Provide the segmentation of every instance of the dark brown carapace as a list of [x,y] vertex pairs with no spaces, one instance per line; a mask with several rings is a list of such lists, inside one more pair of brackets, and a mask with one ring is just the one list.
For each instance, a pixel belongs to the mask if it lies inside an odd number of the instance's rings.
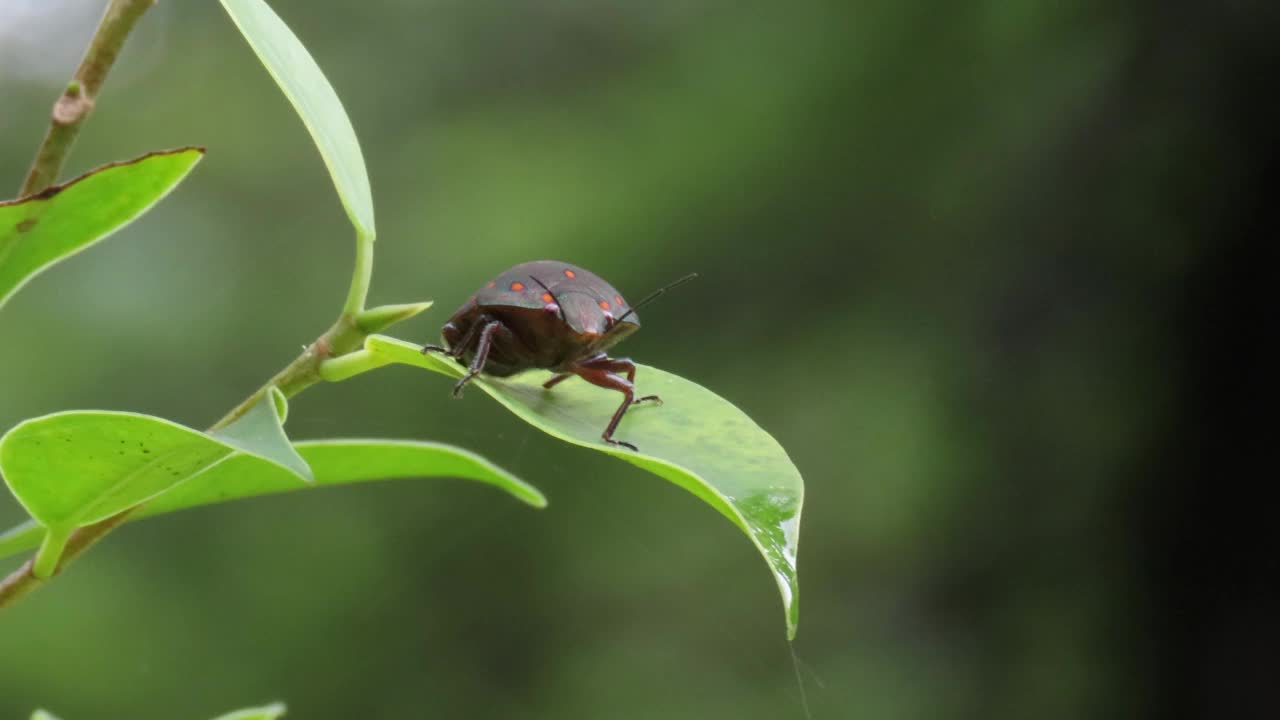
[[[542,385],[547,389],[575,375],[599,387],[620,391],[625,397],[601,436],[606,442],[636,450],[635,446],[611,437],[630,405],[647,401],[661,402],[657,395],[634,397],[635,365],[630,359],[608,357],[607,350],[640,328],[639,318],[617,290],[592,272],[560,261],[533,261],[514,266],[486,284],[462,305],[441,329],[445,347],[427,345],[422,352],[441,352],[465,364],[469,370],[455,386],[452,394],[459,398],[465,385],[480,373],[503,378],[529,369],[547,369],[557,373]],[[694,276],[689,275],[645,298],[640,305]]]

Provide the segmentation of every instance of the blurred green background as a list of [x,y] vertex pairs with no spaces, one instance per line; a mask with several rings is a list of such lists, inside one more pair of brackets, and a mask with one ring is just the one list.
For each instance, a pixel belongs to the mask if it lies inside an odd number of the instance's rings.
[[[0,718],[20,718],[38,705],[77,718],[201,718],[238,705],[283,698],[296,718],[804,718],[801,684],[814,718],[1127,718],[1161,708],[1156,586],[1145,573],[1143,521],[1152,450],[1168,440],[1190,363],[1176,312],[1185,287],[1214,256],[1254,168],[1238,102],[1254,62],[1272,42],[1273,3],[1015,2],[524,1],[520,2],[275,0],[274,6],[317,57],[352,115],[370,170],[380,227],[371,304],[436,299],[436,307],[393,333],[431,341],[453,308],[490,276],[524,259],[557,258],[587,266],[634,298],[692,270],[702,277],[651,306],[621,353],[706,384],[744,409],[785,446],[808,483],[800,553],[801,621],[793,663],[772,578],[740,531],[687,493],[621,462],[549,440],[476,392],[454,403],[443,378],[395,367],[300,395],[289,420],[292,437],[377,436],[442,440],[479,452],[546,491],[551,507],[533,512],[491,489],[456,481],[399,482],[256,500],[164,517],[124,528],[40,593],[0,614]],[[294,114],[216,3],[163,2],[143,19],[74,151],[67,175],[153,149],[201,143],[210,153],[180,189],[127,231],[32,282],[0,312],[0,427],[63,408],[128,409],[207,426],[327,327],[346,294],[353,238],[322,164]],[[102,8],[96,0],[0,0],[0,176],[16,193],[61,84],[69,77]],[[0,526],[24,518],[5,494]]]

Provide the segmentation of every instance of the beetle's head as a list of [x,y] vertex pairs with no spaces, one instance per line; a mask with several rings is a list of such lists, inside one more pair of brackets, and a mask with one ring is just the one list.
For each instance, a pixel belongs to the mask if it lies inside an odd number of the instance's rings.
[[556,293],[565,322],[575,334],[591,336],[603,336],[611,330],[615,323],[614,314],[592,295],[587,293],[573,291]]

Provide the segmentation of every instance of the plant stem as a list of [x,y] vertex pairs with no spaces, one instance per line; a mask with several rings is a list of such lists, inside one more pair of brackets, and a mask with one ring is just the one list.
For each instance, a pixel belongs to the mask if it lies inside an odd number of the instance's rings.
[[65,160],[84,122],[92,110],[97,96],[127,37],[143,14],[155,4],[156,0],[111,0],[72,80],[55,103],[49,128],[19,193],[19,197],[31,195],[47,188],[56,182]]
[[361,349],[342,356],[334,358],[321,365],[319,372],[324,381],[339,382],[388,364],[392,361],[365,349]]
[[343,311],[345,315],[357,316],[365,310],[368,290],[371,280],[373,260],[373,240],[357,230],[357,251],[351,286]]
[[329,358],[347,354],[361,345],[366,334],[358,328],[354,317],[344,314],[334,325],[312,344],[296,359],[276,374],[261,387],[210,427],[207,431],[212,432],[223,428],[241,417],[261,399],[270,386],[275,385],[285,396],[290,398],[323,379],[318,371],[322,363]]

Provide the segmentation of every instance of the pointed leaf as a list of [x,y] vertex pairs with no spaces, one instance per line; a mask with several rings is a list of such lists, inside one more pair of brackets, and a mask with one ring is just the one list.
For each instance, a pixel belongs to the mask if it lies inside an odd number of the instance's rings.
[[[443,444],[389,440],[325,440],[297,442],[295,447],[314,473],[317,487],[375,480],[420,477],[448,477],[474,480],[494,485],[533,507],[546,507],[546,499],[538,490],[475,454]],[[196,506],[306,488],[280,466],[237,454],[152,499],[137,512],[136,519]],[[0,558],[35,548],[46,530],[33,521],[15,527],[0,536]]]
[[32,519],[14,527],[0,534],[0,558],[2,558],[37,547],[45,532],[44,527]]
[[203,156],[204,150],[199,147],[151,153],[130,161],[106,165],[61,185],[56,185],[29,197],[0,203],[0,306],[25,283],[48,267],[102,240],[139,217],[174,188]]
[[330,173],[342,202],[352,222],[363,237],[372,240],[375,234],[374,215],[369,181],[362,153],[350,121],[336,93],[310,54],[288,27],[263,0],[222,0],[222,5],[275,81],[292,104],[310,133]]
[[282,394],[272,385],[265,396],[270,398],[270,402],[257,402],[248,412],[226,427],[211,433],[213,437],[246,453],[275,463],[295,476],[308,482],[315,481],[311,470],[294,448],[285,434],[282,423],[287,414],[287,401]]
[[[507,379],[477,378],[474,383],[526,422],[560,439],[609,454],[647,470],[683,487],[725,515],[749,536],[773,572],[784,603],[789,637],[794,635],[798,618],[796,556],[803,491],[803,479],[781,446],[738,408],[700,385],[654,368],[638,365],[636,383],[642,394],[660,394],[663,406],[638,405],[627,412],[615,436],[638,446],[639,452],[603,443],[600,435],[620,402],[620,395],[571,379],[549,391],[540,387],[549,375],[535,371]],[[464,373],[460,366],[435,354],[421,354],[419,346],[384,336],[369,336],[364,348],[387,361],[415,365],[457,378]]]
[[[317,487],[367,481],[417,477],[450,477],[477,480],[500,488],[533,507],[546,507],[545,497],[536,489],[479,456],[464,450],[443,444],[389,440],[324,440],[297,442],[295,446],[314,473]],[[298,484],[281,471],[246,462],[244,458],[235,457],[154,499],[141,509],[139,517],[146,517],[196,506],[299,489]]]

